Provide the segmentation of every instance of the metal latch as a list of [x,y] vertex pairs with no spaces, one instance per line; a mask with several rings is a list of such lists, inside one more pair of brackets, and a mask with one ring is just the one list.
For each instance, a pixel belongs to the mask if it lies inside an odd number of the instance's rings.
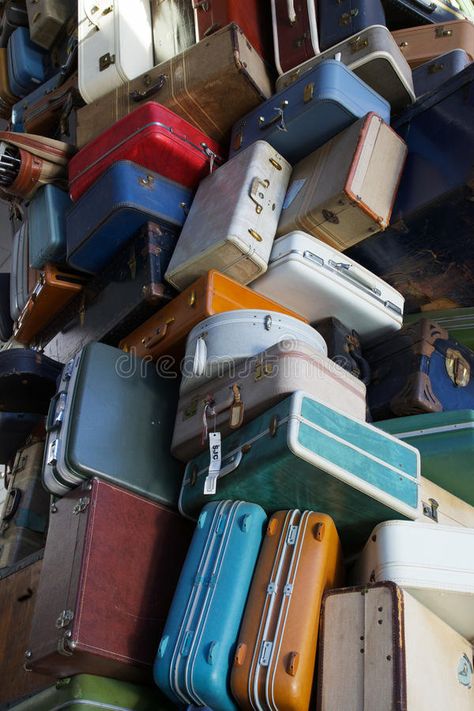
[[50,444],[48,449],[47,460],[47,464],[51,466],[57,463],[57,452],[59,440],[55,438]]
[[88,497],[81,497],[74,507],[72,511],[74,515],[76,515],[84,512],[87,508],[90,502],[90,498]]
[[273,642],[267,641],[263,641],[262,646],[260,658],[260,666],[268,666],[270,662],[273,646]]
[[266,189],[269,187],[270,183],[268,179],[262,180],[256,176],[252,181],[249,192],[249,196],[251,200],[255,203],[256,207],[256,213],[260,215],[263,210],[263,202],[265,198],[265,194],[260,188]]
[[343,26],[350,24],[353,18],[357,16],[359,13],[359,11],[356,7],[348,12],[343,13],[340,18],[339,23],[342,27]]
[[70,624],[74,617],[74,613],[71,609],[66,609],[61,612],[56,621],[55,625],[57,629],[60,629],[66,627]]
[[447,373],[453,384],[457,387],[464,387],[468,385],[470,381],[470,364],[457,349],[448,348],[446,352],[445,361],[445,365]]
[[438,62],[434,63],[428,67],[428,73],[430,74],[434,74],[444,70],[445,66],[444,63],[436,63]]
[[111,55],[110,52],[105,53],[107,54],[102,55],[99,59],[99,71],[101,72],[105,70],[110,66],[115,63],[115,55]]
[[424,515],[436,522],[438,522],[438,513],[439,503],[434,498],[428,499],[428,503],[422,502],[423,511],[423,515]]
[[351,50],[352,53],[355,53],[359,51],[368,47],[369,45],[369,40],[366,38],[362,39],[360,36],[353,39],[353,40],[349,42],[349,46]]
[[286,540],[287,545],[294,545],[295,542],[297,538],[298,530],[298,526],[296,525],[291,525],[289,528],[287,538],[287,542]]
[[453,32],[451,29],[446,29],[442,27],[440,27],[435,29],[435,37],[437,38],[441,38],[448,37],[452,36]]

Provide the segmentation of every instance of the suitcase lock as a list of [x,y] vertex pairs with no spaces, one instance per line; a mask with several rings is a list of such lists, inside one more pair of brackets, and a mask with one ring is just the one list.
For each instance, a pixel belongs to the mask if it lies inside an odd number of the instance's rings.
[[470,364],[457,349],[448,348],[446,352],[445,362],[446,370],[450,379],[456,387],[466,387],[470,381]]

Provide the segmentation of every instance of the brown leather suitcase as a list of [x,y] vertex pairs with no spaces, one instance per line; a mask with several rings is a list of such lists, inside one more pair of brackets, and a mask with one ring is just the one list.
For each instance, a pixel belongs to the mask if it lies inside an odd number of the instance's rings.
[[[187,336],[194,326],[207,317],[215,314],[238,309],[260,309],[276,311],[291,315],[307,323],[307,319],[215,270],[210,270],[207,274],[200,278],[120,342],[119,347],[128,352],[134,352],[137,356],[155,359],[163,355],[169,355],[179,360],[183,355]],[[167,366],[172,369],[177,369],[180,364],[175,361]]]
[[132,681],[152,681],[151,669],[171,601],[192,533],[192,527],[184,518],[160,505],[135,494],[97,479],[91,479],[57,502],[50,521],[43,566],[26,657],[28,667],[35,672],[55,674],[59,677],[85,673]]
[[9,119],[11,111],[11,107],[20,99],[11,92],[8,75],[8,71],[7,48],[0,48],[0,117],[2,118]]
[[[26,104],[23,114],[23,124],[25,132],[56,138],[60,136],[64,138],[68,136],[68,125],[71,113],[85,104],[78,93],[77,72],[54,90],[47,93],[35,103],[27,104],[27,97],[22,102]],[[70,136],[66,142],[74,143],[74,136]]]
[[324,591],[342,585],[342,554],[338,535],[333,521],[328,515],[307,511],[292,510],[276,512],[270,520],[257,564],[240,631],[231,676],[232,692],[240,708],[247,710],[258,708],[267,711],[277,708],[287,711],[307,711],[310,704],[317,646],[320,607]]
[[464,49],[471,59],[474,60],[474,23],[469,20],[455,20],[450,22],[424,25],[398,30],[392,33],[410,67],[414,68],[454,49]]

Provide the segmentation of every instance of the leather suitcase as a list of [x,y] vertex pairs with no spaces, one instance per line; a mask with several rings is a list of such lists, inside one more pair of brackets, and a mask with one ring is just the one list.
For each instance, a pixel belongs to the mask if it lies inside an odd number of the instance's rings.
[[276,68],[280,75],[320,53],[318,34],[316,0],[306,0],[298,6],[293,2],[289,3],[284,0],[271,0],[274,52]]
[[3,119],[10,120],[11,108],[18,100],[18,97],[13,94],[11,90],[8,74],[7,48],[0,48],[0,114]]
[[303,230],[342,251],[387,228],[390,222],[391,214],[407,153],[406,143],[375,113],[368,113],[294,166],[277,229],[277,237],[298,229]]
[[210,270],[140,326],[122,340],[119,345],[125,352],[133,352],[139,357],[155,360],[161,356],[168,355],[168,366],[170,370],[179,369],[179,362],[184,354],[186,339],[191,330],[207,317],[236,309],[259,309],[275,311],[304,319],[298,314],[275,301],[248,288],[216,270]]
[[413,79],[415,91],[418,98],[429,92],[433,91],[443,84],[446,80],[457,74],[470,64],[472,60],[464,50],[460,49],[454,49],[442,55],[417,67],[413,72]]
[[382,420],[390,417],[457,410],[474,409],[474,383],[471,379],[471,373],[474,368],[474,351],[449,338],[448,333],[437,324],[427,319],[421,319],[418,322],[405,326],[398,332],[366,349],[366,357],[371,367],[372,377],[367,393],[369,407],[375,420]]
[[53,360],[36,351],[20,348],[0,351],[0,412],[9,412],[47,414],[50,400],[55,391],[56,381],[61,372],[62,366]]
[[71,200],[66,192],[53,185],[49,184],[42,187],[33,198],[28,207],[28,227],[29,259],[30,265],[36,269],[42,269],[47,262],[64,264],[66,256],[66,213],[71,205]]
[[230,434],[222,443],[221,469],[209,474],[209,452],[201,454],[187,464],[178,506],[184,515],[196,519],[204,500],[244,497],[259,504],[268,512],[297,507],[323,511],[333,518],[346,551],[357,551],[367,538],[375,523],[391,518],[416,519],[422,514],[419,493],[420,473],[419,454],[417,450],[355,417],[325,405],[312,395],[299,391],[261,414],[241,429]]
[[330,48],[354,34],[374,25],[385,25],[385,14],[381,0],[318,0],[319,41],[322,51]]
[[25,0],[6,0],[0,20],[0,48],[6,48],[10,37],[18,26],[28,27],[28,19]]
[[281,709],[303,711],[310,708],[311,695],[316,655],[321,602],[324,591],[343,584],[342,553],[336,527],[329,516],[311,511],[290,510],[277,512],[270,518],[247,601],[234,658],[231,680],[232,691],[241,709]]
[[330,317],[314,324],[314,326],[323,337],[326,343],[328,350],[328,357],[353,375],[361,380],[367,386],[370,381],[370,367],[363,355],[359,335],[354,329],[350,329],[337,319]]
[[[453,308],[430,310],[423,310],[423,316],[438,323],[441,327],[448,331],[449,337],[474,350],[474,307],[458,308]],[[420,313],[412,314],[406,316],[406,323],[412,323],[420,318]]]
[[123,118],[77,153],[69,163],[69,189],[72,200],[77,201],[97,180],[108,168],[120,160],[127,160],[146,168],[189,188],[195,189],[201,180],[221,164],[223,160],[223,151],[217,143],[187,122],[156,102],[147,102]]
[[0,273],[0,342],[7,342],[12,335],[13,323],[10,312],[10,281],[11,277],[9,273]]
[[236,705],[230,694],[230,664],[263,536],[263,531],[266,520],[265,512],[258,506],[240,501],[221,501],[208,504],[202,511],[179,580],[155,660],[154,677],[158,686],[177,706],[192,703],[201,706],[206,705],[226,711],[235,711]]
[[147,222],[152,221],[168,231],[178,234],[186,218],[192,199],[192,190],[128,161],[119,161],[108,169],[71,209],[66,215],[67,260],[70,265],[81,271],[96,274],[103,270],[110,260],[133,236]]
[[193,8],[192,3],[187,0],[151,0],[151,8],[153,31],[154,65],[158,65],[173,58],[196,43],[196,33]]
[[176,507],[182,466],[169,455],[169,449],[177,400],[177,378],[160,377],[155,368],[107,345],[93,342],[86,346],[65,366],[57,392],[51,403],[48,416],[46,447],[43,468],[43,481],[47,490],[58,496],[64,495],[90,477],[95,476],[170,507]]
[[25,655],[27,667],[35,672],[54,674],[59,678],[85,673],[131,681],[151,681],[151,667],[193,529],[178,514],[135,494],[94,478],[56,503],[56,509],[51,515],[42,570],[27,651]]
[[28,0],[26,2],[31,40],[44,49],[50,50],[56,41],[68,22],[77,12],[76,3],[72,0]]
[[[141,101],[156,100],[223,145],[227,143],[233,124],[243,115],[272,95],[272,85],[264,62],[235,24],[231,24],[175,57],[109,93],[98,101],[79,110],[77,118],[77,146],[81,147],[135,109]],[[227,100],[232,95],[232,101]]]
[[[374,585],[328,591],[323,599],[320,638],[319,672],[317,690],[317,711],[338,711],[349,708],[354,711],[391,711],[395,708],[420,711],[453,707],[458,711],[468,711],[474,704],[472,648],[470,644],[406,591],[389,582],[382,582]],[[341,647],[344,647],[344,675],[340,673]]]
[[464,49],[471,60],[474,60],[474,25],[471,21],[462,19],[449,22],[419,26],[395,31],[393,36],[412,69],[453,49]]
[[340,61],[329,59],[316,66],[291,85],[236,122],[233,129],[230,148],[231,157],[257,140],[267,141],[285,158],[292,164],[297,162],[328,141],[345,128],[370,112],[377,113],[386,123],[390,123],[390,104],[363,82]]
[[78,75],[75,71],[71,76],[62,83],[58,88],[43,96],[33,103],[25,107],[23,114],[23,124],[26,131],[55,138],[75,146],[76,142],[74,124],[76,112],[84,103],[78,91]]
[[461,20],[467,17],[474,20],[474,9],[469,1],[461,0],[382,0],[385,10],[387,20],[387,24],[391,30],[410,28],[417,25],[422,25],[446,22],[456,20]]
[[12,34],[8,41],[8,70],[10,85],[14,94],[21,97],[25,96],[47,80],[51,73],[51,69],[47,63],[47,57],[46,53],[31,41],[28,29],[24,27],[19,27]]
[[474,641],[474,567],[472,561],[472,552],[474,529],[408,521],[385,521],[374,529],[354,568],[353,575],[356,584],[390,580],[408,592],[469,641]]
[[422,476],[420,482],[420,491],[422,510],[422,516],[418,519],[426,523],[430,521],[436,524],[466,527],[467,528],[474,528],[474,506],[473,506],[434,483],[427,478]]
[[255,279],[266,270],[286,190],[291,172],[291,166],[274,148],[264,141],[256,141],[211,175],[204,179],[199,186],[165,276],[169,283],[181,292],[210,269],[217,269],[243,284],[247,284]]
[[5,465],[10,464],[16,453],[25,443],[28,437],[34,429],[44,421],[44,415],[32,413],[12,412],[6,412],[0,411],[0,464]]

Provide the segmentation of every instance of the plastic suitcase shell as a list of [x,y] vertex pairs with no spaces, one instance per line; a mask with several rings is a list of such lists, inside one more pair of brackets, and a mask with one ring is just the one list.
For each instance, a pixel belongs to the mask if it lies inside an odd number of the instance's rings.
[[27,0],[26,4],[27,8],[30,34],[32,41],[45,49],[49,50],[54,44],[65,27],[70,18],[77,12],[74,0]]
[[375,528],[360,556],[353,573],[355,582],[361,584],[383,580],[391,580],[408,592],[469,641],[474,641],[474,572],[472,562],[472,550],[474,529],[406,521],[386,521]]
[[243,284],[247,284],[265,272],[291,172],[291,166],[273,147],[264,141],[257,141],[202,181],[198,189],[165,276],[170,284],[181,291],[211,269],[217,269]]
[[233,694],[241,708],[265,708],[306,709],[310,704],[317,645],[321,600],[325,589],[341,586],[343,581],[341,547],[335,526],[330,516],[309,511],[278,511],[270,518],[247,601],[232,669],[231,683]]
[[419,489],[420,479],[419,453],[416,449],[364,422],[320,402],[311,395],[299,391],[263,413],[243,428],[230,434],[222,443],[222,464],[216,483],[216,494],[203,493],[209,467],[209,454],[203,453],[187,464],[179,502],[181,513],[195,519],[204,500],[246,496],[269,512],[296,507],[323,511],[333,518],[345,548],[355,550],[365,541],[375,523],[391,518],[416,519],[421,513]]
[[353,34],[359,32],[372,25],[385,25],[385,14],[381,0],[318,0],[318,17],[320,46],[323,51],[332,47]]
[[13,322],[11,318],[10,309],[10,273],[0,273],[0,341],[4,342],[8,341],[12,334]]
[[0,355],[0,412],[9,412],[46,414],[51,398],[54,394],[56,381],[61,372],[62,366],[53,360],[36,351],[20,348],[15,348],[8,350],[1,350]]
[[165,107],[155,102],[146,102],[87,145],[72,158],[68,165],[70,194],[73,201],[77,201],[109,167],[120,160],[127,160],[146,168],[189,188],[195,189],[200,181],[221,164],[223,152],[220,146],[213,140]]
[[51,70],[46,66],[47,58],[44,50],[41,49],[30,40],[28,29],[24,27],[19,27],[13,33],[8,42],[8,69],[10,85],[13,93],[20,97],[25,96],[31,92],[39,85],[43,83],[47,80]]
[[301,341],[294,340],[291,344],[278,343],[258,355],[241,362],[236,368],[231,368],[213,380],[180,397],[171,447],[172,454],[180,460],[186,462],[207,448],[207,432],[218,431],[224,437],[264,412],[295,391],[303,389],[323,403],[341,410],[364,422],[366,416],[365,385],[360,381],[314,348]]
[[435,524],[458,526],[470,528],[474,528],[474,507],[462,499],[452,494],[448,491],[426,478],[422,476],[421,481],[420,490],[422,510],[422,516],[418,519],[426,523],[430,521]]
[[132,237],[146,222],[152,221],[178,233],[184,222],[192,200],[191,190],[137,165],[128,161],[119,161],[108,169],[67,213],[66,220],[67,249],[68,263],[79,270],[95,274],[101,271],[109,261]]
[[28,238],[29,225],[26,219],[14,234],[12,242],[11,261],[10,294],[10,300],[11,318],[15,321],[19,316],[26,304],[37,279],[37,273],[29,268],[29,236]]
[[290,86],[277,94],[237,122],[233,129],[230,148],[231,156],[245,148],[256,140],[264,140],[271,144],[283,157],[293,164],[299,161],[355,121],[370,112],[377,113],[386,123],[390,123],[390,106],[387,101],[369,87],[347,68],[342,62],[330,59],[319,64]]
[[474,20],[474,11],[471,4],[464,0],[451,2],[451,0],[382,0],[386,12],[387,24],[391,30],[410,28],[417,25],[421,25],[446,22],[454,20],[459,20],[469,17]]
[[473,61],[463,49],[454,49],[419,66],[413,72],[413,79],[416,96],[419,97],[436,89],[447,80],[461,71]]
[[44,414],[27,413],[19,412],[2,412],[0,414],[0,464],[9,464],[15,456],[17,451],[24,445],[29,435],[44,419]]
[[18,26],[28,27],[28,18],[24,0],[7,0],[4,4],[3,12],[0,21],[0,48],[6,48],[10,37]]
[[277,70],[280,75],[307,60],[320,52],[317,21],[316,0],[306,0],[298,6],[285,0],[272,0],[271,5],[275,63]]
[[150,3],[146,0],[138,0],[132,3],[127,0],[116,0],[111,10],[109,0],[78,0],[78,29],[79,51],[78,59],[79,73],[79,90],[85,102],[90,103],[124,83],[133,79],[153,67],[153,42]]
[[71,206],[70,198],[66,192],[53,185],[49,184],[41,188],[30,202],[28,210],[28,217],[29,227],[28,232],[30,265],[37,269],[43,268],[47,262],[63,264],[66,257],[66,212]]
[[[474,349],[474,307],[458,308],[453,308],[430,310],[424,311],[423,316],[436,322],[443,328],[448,331],[449,337],[458,341],[469,348]],[[420,314],[408,314],[404,322],[411,323],[419,319]]]
[[197,42],[193,7],[191,3],[186,0],[151,0],[151,8],[153,31],[154,65],[158,65],[173,58]]
[[412,69],[453,49],[464,49],[472,61],[474,57],[474,24],[469,20],[456,20],[440,24],[433,24],[394,31],[393,36]]
[[194,703],[200,706],[207,705],[227,711],[233,711],[238,707],[230,694],[230,660],[235,649],[238,633],[263,536],[266,519],[265,512],[257,505],[240,501],[221,501],[206,505],[200,514],[197,525],[176,590],[155,660],[154,677],[158,686],[176,704]]

